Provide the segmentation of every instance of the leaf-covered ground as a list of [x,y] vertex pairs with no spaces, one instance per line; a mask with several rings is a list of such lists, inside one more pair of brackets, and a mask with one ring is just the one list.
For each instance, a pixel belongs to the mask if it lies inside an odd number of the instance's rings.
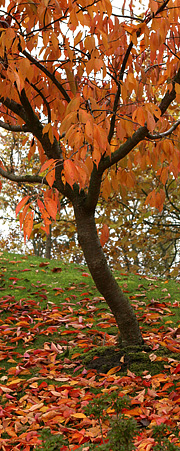
[[[56,448],[61,451],[81,449],[88,451],[91,442],[98,447],[102,442],[102,432],[108,443],[108,433],[110,426],[108,419],[102,423],[102,431],[96,418],[85,413],[86,406],[101,395],[116,392],[122,397],[128,394],[131,405],[122,412],[129,418],[134,417],[138,426],[138,433],[134,439],[136,449],[140,451],[153,449],[156,443],[152,433],[153,427],[162,423],[170,427],[169,441],[179,449],[180,445],[179,427],[180,423],[180,323],[179,317],[180,293],[180,281],[154,279],[137,275],[116,274],[117,279],[124,292],[129,296],[140,323],[145,343],[143,352],[133,351],[127,354],[121,347],[115,321],[104,300],[98,293],[86,268],[74,265],[64,265],[58,261],[48,261],[36,258],[3,253],[0,257],[0,411],[0,444],[2,450],[31,451],[40,446],[44,429],[49,428],[49,434],[60,434],[69,443]],[[113,409],[108,408],[109,417],[113,416]]]

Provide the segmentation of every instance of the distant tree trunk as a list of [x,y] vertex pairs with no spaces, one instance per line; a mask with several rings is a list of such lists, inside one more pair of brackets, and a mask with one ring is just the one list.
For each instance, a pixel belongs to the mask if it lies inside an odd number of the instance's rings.
[[124,295],[117,283],[109,268],[99,240],[95,223],[94,212],[89,212],[85,210],[82,205],[78,204],[77,206],[75,203],[74,208],[77,225],[78,239],[83,251],[88,266],[93,279],[100,293],[103,295],[115,318],[119,329],[123,346],[142,345],[143,341],[136,316],[132,307],[131,306],[129,300]]
[[38,237],[34,238],[33,239],[33,245],[34,255],[36,256],[40,256],[42,255],[42,251],[41,238],[39,241]]
[[45,256],[47,259],[51,259],[51,255],[52,241],[52,228],[50,223],[49,229],[49,233],[46,238],[46,243]]

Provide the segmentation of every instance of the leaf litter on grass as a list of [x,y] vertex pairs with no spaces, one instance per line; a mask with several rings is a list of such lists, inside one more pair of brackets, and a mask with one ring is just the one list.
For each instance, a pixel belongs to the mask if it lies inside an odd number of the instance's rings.
[[[35,450],[41,443],[41,433],[48,427],[53,435],[60,434],[68,440],[67,450],[74,450],[83,445],[88,449],[89,443],[100,444],[102,439],[97,419],[85,414],[85,408],[90,401],[108,393],[118,391],[121,396],[128,395],[132,404],[123,412],[129,418],[133,417],[141,429],[135,440],[137,451],[148,451],[153,449],[152,427],[163,423],[178,431],[180,421],[180,359],[180,327],[178,315],[180,300],[179,282],[153,279],[138,275],[116,275],[121,287],[129,297],[138,317],[146,346],[143,353],[133,352],[129,357],[120,347],[118,341],[118,333],[114,319],[104,300],[95,289],[86,268],[73,265],[63,265],[56,261],[49,262],[39,258],[2,254],[0,260],[0,392],[1,396],[0,417],[0,445],[3,450],[28,451]],[[107,421],[103,423],[103,435],[106,436],[111,424]],[[180,448],[180,438],[172,434],[171,440]]]

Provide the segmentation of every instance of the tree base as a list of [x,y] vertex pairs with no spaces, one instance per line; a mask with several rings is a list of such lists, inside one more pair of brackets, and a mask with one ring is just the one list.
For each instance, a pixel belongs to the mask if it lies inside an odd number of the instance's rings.
[[120,348],[116,348],[114,346],[110,347],[99,347],[90,351],[86,353],[82,360],[82,364],[85,366],[86,370],[93,369],[100,373],[106,373],[113,368],[118,367],[117,372],[120,376],[126,374],[127,374],[127,369],[136,374],[136,375],[140,375],[146,370],[152,375],[156,374],[164,370],[164,362],[159,361],[152,362],[149,358],[149,354],[152,353],[152,349],[147,346],[137,347]]

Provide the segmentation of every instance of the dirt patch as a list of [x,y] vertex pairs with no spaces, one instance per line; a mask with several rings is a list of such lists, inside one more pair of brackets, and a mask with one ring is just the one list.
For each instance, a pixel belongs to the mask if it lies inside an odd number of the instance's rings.
[[151,375],[155,374],[159,372],[163,371],[164,367],[163,362],[150,362],[149,353],[153,351],[148,348],[141,350],[137,348],[129,350],[111,347],[106,347],[104,348],[99,348],[95,350],[91,351],[86,354],[83,359],[83,363],[86,369],[95,369],[99,373],[107,373],[111,369],[115,367],[119,367],[118,372],[122,373],[126,373],[127,369],[128,369],[136,374],[142,374],[145,370],[150,372]]

